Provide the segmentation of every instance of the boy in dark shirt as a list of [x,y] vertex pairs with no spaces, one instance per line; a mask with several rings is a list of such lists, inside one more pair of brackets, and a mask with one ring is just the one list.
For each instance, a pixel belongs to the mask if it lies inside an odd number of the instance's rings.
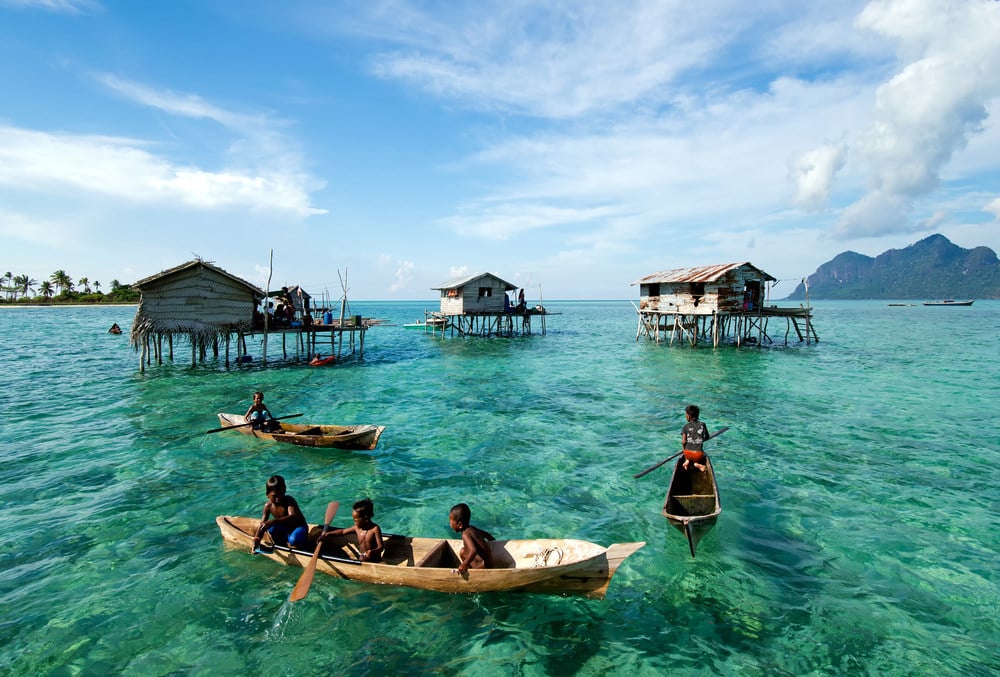
[[683,464],[683,469],[688,470],[691,464],[700,471],[704,471],[706,467],[704,463],[706,456],[702,448],[703,444],[710,436],[706,425],[699,420],[700,410],[697,405],[689,405],[685,410],[687,423],[683,426],[681,435],[682,439],[682,447],[685,460]]

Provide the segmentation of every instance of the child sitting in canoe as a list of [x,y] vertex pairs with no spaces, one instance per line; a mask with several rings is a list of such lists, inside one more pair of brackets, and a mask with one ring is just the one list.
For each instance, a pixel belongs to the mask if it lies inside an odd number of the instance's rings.
[[267,480],[265,489],[267,498],[260,524],[254,538],[253,549],[257,550],[264,534],[269,534],[273,543],[299,549],[305,548],[307,544],[308,524],[295,499],[288,495],[284,478],[279,475],[274,475]]
[[706,457],[702,445],[710,436],[706,425],[699,420],[700,410],[697,405],[690,405],[685,409],[686,423],[682,429],[681,437],[683,453],[685,458],[683,465],[684,470],[688,470],[691,464],[700,471],[704,471],[706,467],[704,463]]
[[269,410],[263,401],[264,395],[262,391],[258,391],[253,394],[253,403],[248,410],[245,416],[245,421],[250,422],[253,429],[268,432],[280,430],[280,424],[274,420]]
[[496,540],[491,534],[470,524],[471,516],[471,511],[468,505],[464,503],[460,503],[451,508],[449,516],[450,525],[453,530],[462,534],[463,545],[459,553],[461,561],[456,572],[463,575],[469,568],[486,569],[493,567],[493,560],[492,551],[487,542]]
[[330,529],[318,539],[323,541],[336,536],[340,536],[352,533],[356,535],[358,545],[359,559],[363,562],[377,563],[381,561],[384,545],[380,526],[372,521],[374,512],[373,503],[368,497],[354,503],[352,513],[355,526],[339,529]]

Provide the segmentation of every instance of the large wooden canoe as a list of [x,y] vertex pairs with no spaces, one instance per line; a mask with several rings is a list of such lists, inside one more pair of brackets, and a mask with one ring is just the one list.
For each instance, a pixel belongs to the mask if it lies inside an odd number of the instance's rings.
[[[608,586],[619,565],[630,555],[646,544],[642,542],[612,544],[607,548],[582,540],[560,539],[503,540],[491,542],[496,569],[471,569],[464,575],[457,574],[462,540],[425,538],[391,535],[384,535],[385,550],[381,563],[360,562],[357,557],[356,537],[349,535],[328,541],[317,563],[317,572],[366,583],[402,586],[449,593],[468,593],[503,591],[580,595],[599,599],[604,597]],[[216,519],[224,541],[249,551],[259,522],[258,518],[220,516]],[[271,546],[259,549],[258,553],[283,564],[295,566],[306,566],[313,553],[315,539],[322,526],[310,525],[310,549],[299,550],[281,546]]]
[[698,542],[715,524],[722,509],[713,467],[709,458],[705,459],[706,471],[699,471],[692,466],[689,470],[684,470],[682,466],[684,459],[683,454],[677,460],[664,502],[663,513],[673,526],[685,534],[689,544],[691,556],[694,557]]
[[227,413],[218,413],[221,427],[232,427],[242,433],[269,440],[303,446],[320,447],[332,447],[356,450],[370,450],[375,448],[385,426],[365,425],[347,426],[295,424],[280,422],[280,431],[268,432],[253,429],[247,425],[243,415]]

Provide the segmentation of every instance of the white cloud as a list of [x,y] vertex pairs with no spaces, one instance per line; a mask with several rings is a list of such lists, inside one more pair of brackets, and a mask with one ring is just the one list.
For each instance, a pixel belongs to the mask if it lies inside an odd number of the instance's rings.
[[794,160],[790,169],[791,178],[796,187],[794,203],[806,211],[817,211],[827,206],[832,185],[836,174],[844,166],[847,146],[827,144],[811,151],[800,154]]
[[374,67],[379,76],[405,81],[438,96],[459,101],[472,108],[509,110],[517,113],[559,119],[614,109],[625,103],[641,102],[658,106],[674,97],[671,89],[685,72],[712,66],[734,34],[775,20],[779,8],[758,8],[751,22],[741,2],[727,1],[697,4],[640,0],[628,3],[582,3],[578,2],[475,4],[434,13],[395,3],[375,3],[376,11],[352,27],[394,45],[380,54]]
[[78,239],[72,227],[60,221],[31,216],[5,209],[0,208],[0,237],[6,244],[5,249],[10,252],[13,243],[18,241],[46,246],[58,249],[66,249],[75,245]]
[[988,212],[993,213],[997,220],[1000,220],[1000,198],[996,198],[982,209]]
[[137,203],[183,204],[189,207],[214,209],[232,207],[288,211],[302,217],[325,212],[310,206],[304,177],[279,173],[251,175],[238,170],[214,172],[193,167],[179,166],[150,152],[143,141],[118,137],[48,133],[0,125],[0,185],[14,186],[39,192],[62,191],[68,187],[82,194],[102,195]]
[[462,265],[460,266],[451,266],[449,269],[449,280],[461,278],[466,276],[470,274],[470,268],[466,265]]
[[396,292],[408,288],[413,279],[413,274],[416,266],[410,261],[404,260],[399,262],[394,277],[394,281],[388,289],[392,292]]
[[1000,96],[1000,71],[991,65],[1000,61],[1000,3],[990,0],[951,2],[944,0],[873,0],[858,17],[858,26],[896,42],[902,64],[897,73],[877,90],[873,123],[854,145],[860,159],[871,169],[872,191],[845,211],[834,232],[841,238],[861,237],[914,230],[907,218],[915,200],[939,188],[941,170],[982,130],[990,101]]

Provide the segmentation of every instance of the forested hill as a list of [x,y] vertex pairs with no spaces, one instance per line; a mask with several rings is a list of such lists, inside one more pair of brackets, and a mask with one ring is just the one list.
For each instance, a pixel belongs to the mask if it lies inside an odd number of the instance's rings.
[[[844,252],[822,265],[808,279],[810,299],[971,299],[1000,298],[1000,262],[992,249],[982,246],[970,250],[959,247],[940,234],[935,234],[905,248],[888,250],[874,258],[851,251]],[[800,283],[788,300],[805,299],[805,287]]]

